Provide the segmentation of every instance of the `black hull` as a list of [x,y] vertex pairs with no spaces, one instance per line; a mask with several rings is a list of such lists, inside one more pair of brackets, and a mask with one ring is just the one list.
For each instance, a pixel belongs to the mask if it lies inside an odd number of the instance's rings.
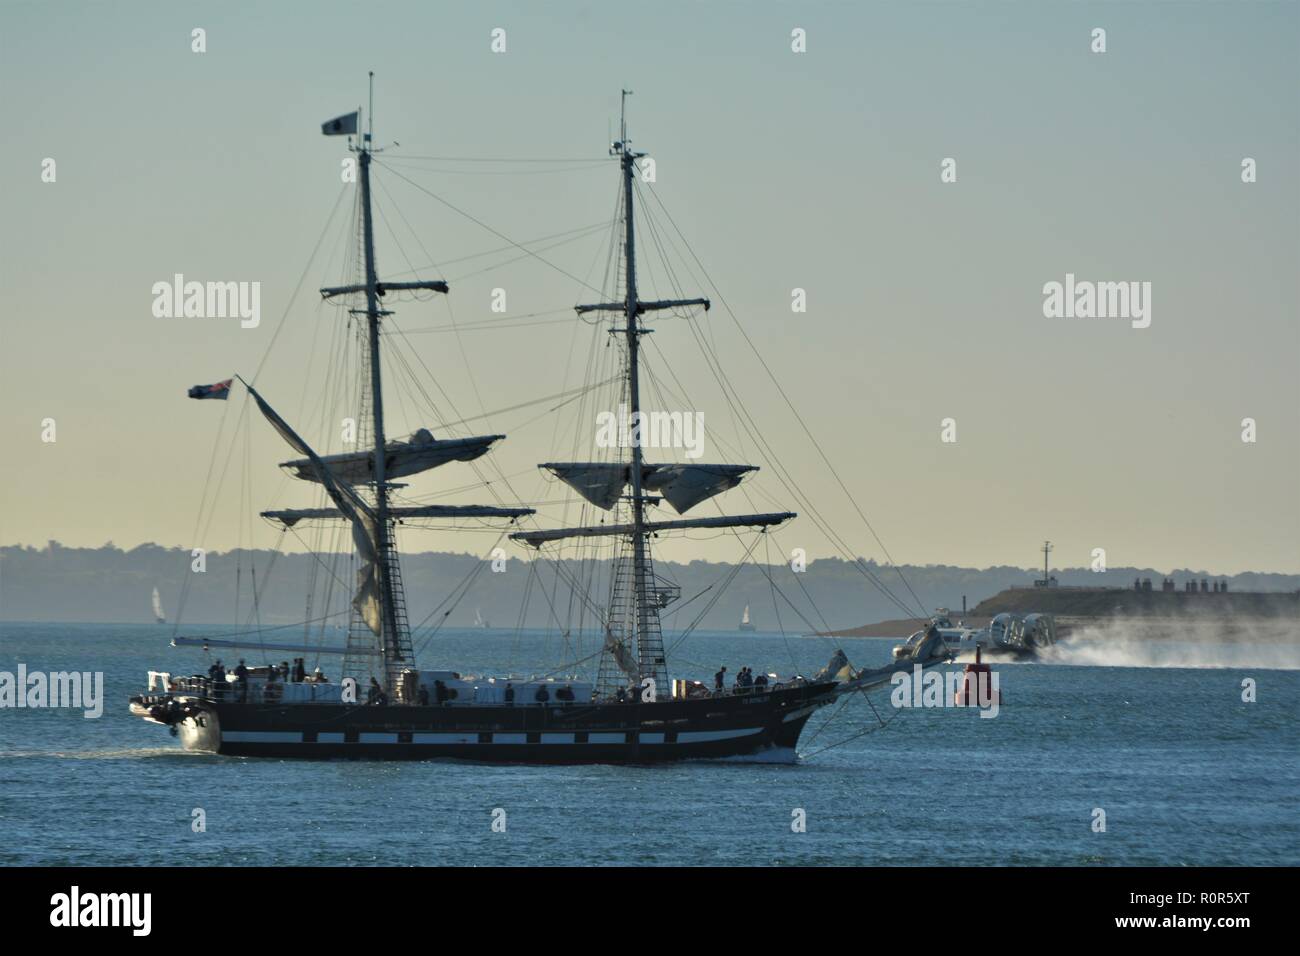
[[277,705],[242,704],[191,697],[185,702],[189,715],[175,723],[182,745],[188,750],[243,757],[406,760],[451,759],[498,763],[653,763],[684,760],[752,757],[777,760],[791,759],[804,725],[814,711],[834,699],[833,684],[823,683],[754,694],[649,703],[612,703],[533,706]]

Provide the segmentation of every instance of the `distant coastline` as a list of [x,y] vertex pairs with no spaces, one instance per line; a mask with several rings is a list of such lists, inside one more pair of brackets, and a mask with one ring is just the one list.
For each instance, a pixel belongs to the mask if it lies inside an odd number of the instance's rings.
[[[188,624],[226,625],[234,619],[239,569],[246,575],[255,567],[260,578],[273,566],[277,586],[263,591],[256,614],[261,627],[302,622],[312,579],[325,580],[322,564],[309,554],[263,550],[207,552],[204,574],[192,573],[192,550],[147,544],[125,549],[109,544],[96,548],[71,548],[54,541],[42,546],[0,545],[0,621],[153,623],[151,592],[157,586],[169,618]],[[697,626],[717,631],[733,631],[747,604],[760,633],[778,633],[780,619],[787,632],[830,632],[853,636],[903,637],[920,625],[916,620],[862,634],[863,622],[894,620],[911,611],[921,616],[946,605],[958,616],[964,600],[972,607],[971,615],[984,614],[981,603],[1024,584],[1042,572],[1014,566],[975,568],[933,564],[892,566],[865,559],[858,565],[837,558],[813,559],[797,577],[787,564],[765,568],[716,562],[655,562],[658,574],[683,588],[680,616],[675,620],[669,607],[664,626],[679,629],[689,625],[706,601],[686,602],[709,587],[709,601],[722,581],[735,577]],[[480,574],[472,591],[452,611],[445,626],[472,627],[476,608],[489,620],[542,628],[551,623],[544,603],[533,602],[520,623],[529,573],[521,555],[511,554],[504,573]],[[422,552],[403,554],[402,567],[413,625],[436,609],[485,558],[468,553]],[[1134,577],[1152,578],[1158,589],[1162,570],[1121,566],[1098,574],[1086,568],[1053,569],[1061,595],[1078,587],[1102,587],[1110,593],[1131,597]],[[1232,601],[1246,591],[1300,591],[1300,575],[1255,571],[1223,576],[1199,569],[1173,570],[1176,578],[1227,580]],[[867,572],[901,594],[900,573],[915,594],[903,609],[869,582]],[[773,590],[773,583],[801,609],[798,616]],[[348,557],[340,556],[337,573],[345,576]],[[598,580],[591,585],[598,593],[607,583]],[[1037,597],[1042,589],[1022,589]]]

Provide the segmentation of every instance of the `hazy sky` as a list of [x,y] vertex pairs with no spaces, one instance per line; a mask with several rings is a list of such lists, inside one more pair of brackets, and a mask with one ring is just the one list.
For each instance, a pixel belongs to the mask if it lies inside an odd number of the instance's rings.
[[[618,184],[615,164],[601,164],[622,87],[631,87],[632,139],[656,159],[656,191],[897,562],[1032,565],[1043,537],[1055,541],[1054,565],[1084,566],[1101,546],[1109,564],[1300,572],[1300,328],[1296,301],[1300,238],[1300,17],[1295,3],[1001,4],[14,3],[0,2],[0,89],[4,90],[0,463],[0,543],[272,545],[277,534],[248,512],[312,499],[273,467],[287,453],[263,422],[253,421],[223,484],[224,510],[196,534],[198,504],[223,415],[227,447],[245,401],[193,403],[186,388],[256,371],[280,331],[257,384],[312,441],[338,450],[316,398],[345,316],[318,305],[315,287],[339,281],[352,188],[339,182],[345,139],[321,137],[318,124],[363,102],[367,69],[377,71],[377,142],[399,141],[377,175],[379,269],[391,275],[434,260],[453,285],[451,300],[402,304],[394,321],[410,342],[463,416],[505,408],[574,387],[598,330],[550,313],[593,298],[576,280],[529,258],[479,273],[504,241],[399,179],[403,173],[516,242],[609,221]],[[795,478],[860,555],[884,557],[720,305],[703,318],[743,400]],[[261,282],[261,325],[245,330],[235,318],[154,318],[151,287],[178,272],[188,279]],[[1043,316],[1043,285],[1070,274],[1086,280],[1151,282],[1151,323]],[[513,433],[494,458],[526,499],[538,493],[533,462],[571,458],[574,447],[540,405],[472,424]],[[721,441],[749,452],[683,321],[655,322],[653,363],[667,357]],[[541,253],[562,270],[599,285],[607,231]],[[490,319],[491,289],[508,290],[508,317],[548,315],[492,331],[431,332]],[[666,542],[667,557],[735,558],[734,540]],[[834,553],[809,521],[782,531],[780,546]],[[405,547],[477,551],[483,536],[431,533]],[[420,491],[475,482],[466,465],[411,479]],[[343,204],[282,327],[281,319],[341,190]],[[394,400],[391,434],[439,423]],[[755,478],[763,508],[783,493],[768,467]],[[567,158],[594,162],[490,164],[470,158]],[[791,52],[792,29],[807,30],[807,53]],[[1242,183],[1242,158],[1256,160],[1258,182]],[[939,181],[944,158],[956,159],[957,182]],[[791,312],[793,288],[807,290],[807,312]],[[1106,29],[1106,53],[1090,52],[1095,27]],[[192,29],[206,30],[206,53],[191,52]],[[956,442],[940,441],[943,419],[956,419]],[[1245,417],[1257,421],[1257,442],[1241,441]],[[489,48],[496,27],[506,30],[506,53]],[[45,418],[56,420],[56,442],[41,441]],[[56,160],[56,181],[41,181],[44,159]],[[705,460],[735,459],[711,443]]]

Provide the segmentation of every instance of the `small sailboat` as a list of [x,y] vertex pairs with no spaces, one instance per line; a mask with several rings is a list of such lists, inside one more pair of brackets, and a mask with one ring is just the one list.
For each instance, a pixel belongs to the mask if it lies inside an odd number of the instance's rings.
[[755,625],[751,622],[749,605],[745,605],[741,620],[738,626],[738,630],[745,632],[752,632],[756,630]]
[[481,612],[481,608],[476,608],[475,613],[474,628],[485,630],[491,629],[491,625],[490,621],[484,618]]
[[156,623],[162,624],[166,622],[166,617],[161,604],[160,593],[157,587],[154,587],[152,593],[152,608]]

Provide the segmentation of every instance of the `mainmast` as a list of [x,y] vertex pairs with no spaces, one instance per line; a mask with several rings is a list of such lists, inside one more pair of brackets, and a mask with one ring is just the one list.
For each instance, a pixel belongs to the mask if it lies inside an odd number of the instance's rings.
[[[789,512],[665,520],[646,517],[646,505],[665,500],[680,514],[740,483],[743,475],[757,469],[750,465],[687,463],[646,463],[641,442],[645,433],[640,393],[640,336],[652,331],[640,326],[640,316],[651,311],[711,306],[708,298],[640,300],[637,282],[635,245],[634,182],[638,160],[647,154],[632,150],[627,135],[625,106],[630,90],[623,90],[619,140],[611,145],[610,154],[619,157],[623,182],[625,294],[622,301],[575,306],[578,315],[594,312],[622,313],[624,325],[610,330],[625,336],[628,354],[626,387],[632,435],[630,459],[613,462],[562,462],[541,464],[599,509],[610,511],[626,497],[631,507],[631,521],[575,527],[521,531],[509,536],[534,546],[566,539],[617,536],[631,552],[631,587],[627,590],[622,569],[627,551],[618,550],[611,579],[611,604],[597,690],[605,695],[626,686],[610,687],[615,668],[631,683],[634,699],[641,699],[653,679],[655,696],[667,696],[667,671],[659,610],[674,598],[673,591],[656,586],[648,542],[651,535],[671,531],[710,528],[769,527],[796,517]],[[635,661],[622,638],[635,631]]]

